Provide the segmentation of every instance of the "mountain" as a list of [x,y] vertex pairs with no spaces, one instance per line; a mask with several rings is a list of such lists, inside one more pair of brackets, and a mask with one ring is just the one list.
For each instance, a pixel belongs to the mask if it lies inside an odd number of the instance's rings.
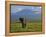
[[32,20],[37,21],[41,20],[41,14],[40,13],[36,14],[31,10],[29,9],[25,9],[23,10],[15,13],[11,13],[11,20],[13,21],[17,20],[15,21],[18,21],[20,17],[25,18],[27,19],[25,20],[30,20],[34,21]]

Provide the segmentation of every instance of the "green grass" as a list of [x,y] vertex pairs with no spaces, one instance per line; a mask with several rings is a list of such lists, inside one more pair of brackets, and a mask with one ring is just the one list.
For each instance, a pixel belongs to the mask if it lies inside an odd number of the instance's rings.
[[30,23],[26,23],[26,27],[24,28],[22,28],[22,24],[20,23],[12,23],[11,26],[11,31],[9,31],[14,33],[15,32],[41,32],[42,31],[42,27],[41,22],[36,22],[38,23],[34,22],[36,23],[32,22],[28,22]]

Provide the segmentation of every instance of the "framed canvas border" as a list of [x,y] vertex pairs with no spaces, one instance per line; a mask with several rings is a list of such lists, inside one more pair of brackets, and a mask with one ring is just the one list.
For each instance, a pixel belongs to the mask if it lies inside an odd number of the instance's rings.
[[[6,1],[5,4],[6,4],[5,7],[5,26],[6,30],[5,31],[5,35],[8,36],[21,35],[26,35],[39,34],[44,34],[45,32],[45,3],[41,3],[33,2],[26,2],[14,1]],[[10,7],[11,9],[10,4],[14,4],[23,5],[28,5],[37,6],[41,6],[42,8],[42,32],[26,32],[14,33],[10,33]]]

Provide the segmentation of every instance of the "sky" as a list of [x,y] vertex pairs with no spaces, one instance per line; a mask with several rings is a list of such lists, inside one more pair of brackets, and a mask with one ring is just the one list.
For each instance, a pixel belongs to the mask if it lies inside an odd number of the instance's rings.
[[31,9],[29,10],[34,11],[35,14],[37,14],[41,13],[41,7],[39,6],[23,6],[15,5],[11,5],[11,13],[15,13],[21,11],[25,9]]

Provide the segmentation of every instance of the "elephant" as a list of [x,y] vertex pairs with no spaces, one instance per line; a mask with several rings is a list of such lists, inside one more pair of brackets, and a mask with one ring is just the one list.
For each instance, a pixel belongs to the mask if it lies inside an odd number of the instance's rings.
[[19,18],[20,21],[22,25],[22,28],[25,28],[26,27],[26,23],[24,23],[24,18]]

